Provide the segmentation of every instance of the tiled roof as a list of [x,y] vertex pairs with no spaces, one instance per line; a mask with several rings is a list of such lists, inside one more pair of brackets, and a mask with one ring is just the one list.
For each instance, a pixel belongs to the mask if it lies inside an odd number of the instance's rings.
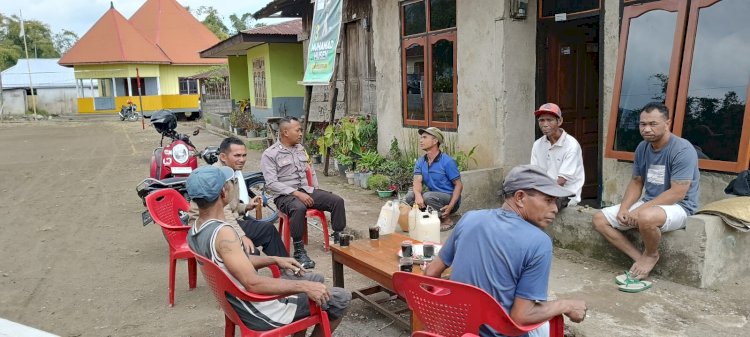
[[115,8],[110,8],[83,36],[69,51],[64,54],[58,64],[69,66],[76,64],[130,63],[170,63],[169,58],[152,42],[146,38],[126,19]]
[[181,5],[174,0],[147,0],[129,20],[144,36],[158,45],[171,61],[176,64],[211,64],[224,63],[218,60],[200,58],[199,52],[215,44],[220,41],[211,31],[194,17]]
[[61,65],[70,66],[79,64],[136,63],[195,64],[224,64],[226,60],[200,59],[199,52],[219,42],[218,38],[175,0],[147,0],[130,19],[126,20],[116,9],[110,8],[94,25],[60,60]]
[[245,34],[256,35],[297,35],[303,32],[302,19],[295,19],[293,20],[287,21],[277,24],[253,28],[241,32]]

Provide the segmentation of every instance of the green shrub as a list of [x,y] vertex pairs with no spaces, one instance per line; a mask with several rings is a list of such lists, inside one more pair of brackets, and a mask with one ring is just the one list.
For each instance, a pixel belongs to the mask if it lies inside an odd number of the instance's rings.
[[387,176],[380,174],[376,174],[369,177],[367,183],[369,189],[379,191],[384,191],[389,190],[390,180]]

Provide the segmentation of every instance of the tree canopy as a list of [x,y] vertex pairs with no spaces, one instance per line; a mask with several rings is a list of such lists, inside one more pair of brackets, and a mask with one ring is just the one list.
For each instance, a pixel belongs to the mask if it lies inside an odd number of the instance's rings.
[[[66,51],[78,40],[78,36],[74,33],[68,30],[64,30],[54,35],[49,26],[49,25],[37,20],[24,20],[24,28],[29,57],[34,58],[56,58]],[[0,12],[0,69],[6,69],[16,64],[19,58],[25,58],[24,45],[23,37],[21,33],[20,18],[16,15],[7,16]]]

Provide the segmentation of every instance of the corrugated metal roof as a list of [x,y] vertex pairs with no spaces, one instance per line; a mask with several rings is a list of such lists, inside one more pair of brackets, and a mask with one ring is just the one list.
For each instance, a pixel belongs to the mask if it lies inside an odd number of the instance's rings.
[[254,28],[242,31],[243,34],[256,35],[297,35],[303,32],[302,19],[296,19],[288,21],[277,24],[259,27]]
[[[3,89],[20,88],[29,88],[29,78],[28,71],[30,66],[33,85],[36,88],[48,88],[75,87],[75,83],[74,70],[58,64],[59,59],[19,59],[16,65],[15,65],[1,72]],[[28,67],[26,63],[30,63]]]

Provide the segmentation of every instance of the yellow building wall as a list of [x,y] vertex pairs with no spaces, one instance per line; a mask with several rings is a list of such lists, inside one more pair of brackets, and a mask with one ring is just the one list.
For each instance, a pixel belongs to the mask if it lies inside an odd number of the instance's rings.
[[[179,78],[191,76],[209,70],[215,66],[197,65],[167,65],[145,64],[107,64],[105,65],[83,65],[74,67],[75,78],[79,79],[118,78],[136,77],[136,71],[142,77],[158,77],[161,95],[149,96],[142,96],[140,100],[138,96],[123,96],[115,97],[115,110],[94,110],[94,99],[90,97],[78,98],[78,113],[117,113],[122,105],[126,105],[129,99],[139,106],[138,111],[141,111],[141,104],[144,111],[156,111],[161,109],[190,110],[197,111],[199,104],[199,94],[179,95]],[[111,88],[98,87],[101,96],[103,90],[111,90]]]

